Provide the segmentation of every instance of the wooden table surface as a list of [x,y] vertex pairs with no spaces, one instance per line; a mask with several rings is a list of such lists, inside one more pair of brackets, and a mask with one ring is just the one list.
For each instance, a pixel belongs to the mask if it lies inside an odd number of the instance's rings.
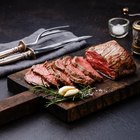
[[[109,35],[107,22],[110,18],[119,16],[124,17],[122,14],[122,7],[129,7],[131,13],[140,12],[140,4],[139,0],[129,0],[125,1],[117,0],[108,0],[104,1],[98,0],[85,0],[81,1],[67,0],[27,0],[0,0],[0,43],[4,43],[13,41],[22,38],[31,34],[35,31],[40,28],[48,28],[60,25],[71,25],[70,30],[77,35],[91,35],[94,37],[88,40],[88,43],[97,44],[105,42],[114,38]],[[81,139],[85,140],[89,139],[108,140],[120,140],[124,139],[135,140],[139,140],[140,134],[139,135],[140,125],[140,97],[137,96],[106,108],[105,109],[90,115],[73,123],[68,124],[61,121],[54,117],[54,116],[43,110],[38,111],[28,116],[24,116],[17,120],[10,122],[7,124],[0,127],[0,140],[44,140],[75,139]],[[14,94],[8,91],[6,77],[0,79],[0,100],[3,100],[8,97]],[[130,31],[128,36],[122,39],[114,39],[130,51],[131,47],[132,39],[131,26],[130,27]],[[140,19],[140,17],[127,17],[130,21],[130,25],[136,20]],[[135,59],[139,64],[140,60],[140,56],[135,56]],[[79,51],[72,54],[73,55],[79,55],[83,51]]]

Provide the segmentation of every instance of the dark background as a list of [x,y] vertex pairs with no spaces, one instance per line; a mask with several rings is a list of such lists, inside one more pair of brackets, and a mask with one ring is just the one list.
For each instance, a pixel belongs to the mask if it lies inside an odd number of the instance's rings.
[[[56,26],[64,25],[68,25],[72,26],[69,29],[77,35],[91,35],[94,37],[90,39],[89,38],[88,43],[93,44],[98,44],[113,39],[109,34],[108,29],[108,20],[113,17],[124,17],[122,13],[122,7],[129,7],[131,13],[140,12],[140,0],[108,0],[104,1],[98,0],[74,0],[7,0],[0,0],[0,43],[5,43],[17,40],[22,38],[31,34],[35,31],[40,28],[48,28]],[[37,112],[29,116],[25,116],[22,118],[9,123],[5,125],[0,127],[0,140],[55,140],[71,139],[75,140],[79,139],[84,140],[90,139],[105,140],[140,140],[140,97],[135,97],[130,99],[129,99],[101,110],[75,122],[68,124],[61,121],[56,118],[52,115],[47,112]],[[130,51],[131,48],[132,38],[131,28],[134,21],[140,19],[140,17],[127,17],[130,21],[130,31],[128,36],[122,39],[116,39],[119,43]],[[12,93],[8,92],[6,81],[6,77],[0,79],[0,101],[7,97],[12,96]],[[75,52],[73,55],[82,53],[81,52]],[[140,57],[137,57],[136,60],[139,61]]]

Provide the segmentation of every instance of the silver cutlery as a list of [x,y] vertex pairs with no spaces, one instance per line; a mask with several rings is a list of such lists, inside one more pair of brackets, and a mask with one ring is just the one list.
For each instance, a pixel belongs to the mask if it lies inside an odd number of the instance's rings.
[[[39,48],[34,49],[29,47],[28,46],[27,51],[20,53],[16,54],[0,59],[0,65],[4,65],[15,62],[20,60],[27,59],[35,59],[38,54],[40,54],[52,51],[53,50],[61,48],[65,46],[65,45],[69,43],[76,42],[87,39],[93,37],[91,36],[80,36],[82,37],[77,37],[70,39],[62,41],[61,42],[46,46],[45,47]],[[22,41],[23,45],[25,44]]]
[[[15,53],[20,52],[20,53],[25,51],[26,49],[31,47],[35,45],[40,45],[36,43],[40,42],[38,41],[40,40],[46,36],[57,33],[62,32],[62,30],[57,30],[59,29],[66,28],[70,26],[68,25],[64,26],[61,26],[55,27],[48,29],[47,29],[38,35],[36,39],[33,43],[27,44],[26,44],[22,41],[19,42],[18,46],[4,51],[0,52],[0,59],[8,56]],[[46,41],[45,39],[44,41]],[[41,41],[40,43],[42,43]]]

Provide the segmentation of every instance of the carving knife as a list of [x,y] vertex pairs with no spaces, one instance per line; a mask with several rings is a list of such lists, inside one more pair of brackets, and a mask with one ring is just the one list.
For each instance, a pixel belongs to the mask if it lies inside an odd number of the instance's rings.
[[38,41],[46,36],[53,34],[59,33],[63,31],[64,30],[58,30],[61,29],[69,27],[69,25],[64,25],[66,26],[61,26],[50,28],[45,30],[37,36],[36,40],[35,41],[35,42],[28,44],[25,45],[23,42],[24,41],[20,41],[17,47],[12,48],[4,51],[0,52],[0,59],[6,57],[10,55],[18,52],[22,52],[26,51],[26,49],[31,47],[31,48],[36,45],[39,45],[45,41],[46,41],[46,39],[41,42],[38,44]]
[[[65,40],[61,42],[50,45],[40,48],[35,49],[29,48],[28,49],[26,52],[23,52],[18,54],[12,55],[8,57],[0,59],[0,66],[3,65],[10,64],[8,63],[13,63],[13,62],[25,59],[35,59],[38,54],[40,54],[52,51],[53,50],[58,49],[63,47],[67,44],[69,43],[76,42],[87,39],[93,37],[91,36],[83,36],[74,38],[66,40]],[[24,44],[22,41],[23,45],[24,45]]]

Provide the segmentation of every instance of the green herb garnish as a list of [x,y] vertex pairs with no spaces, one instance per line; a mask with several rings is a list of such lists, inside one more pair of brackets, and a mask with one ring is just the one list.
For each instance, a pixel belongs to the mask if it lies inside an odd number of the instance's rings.
[[93,95],[93,91],[95,90],[95,87],[85,86],[80,85],[78,88],[80,91],[76,94],[72,96],[67,97],[61,96],[63,95],[58,94],[58,90],[60,89],[54,89],[43,86],[35,86],[30,90],[33,92],[38,95],[43,94],[44,99],[45,98],[47,97],[48,101],[47,101],[45,106],[48,107],[51,105],[56,104],[54,103],[59,103],[63,101],[73,101],[84,100],[85,98],[89,98],[88,97]]

